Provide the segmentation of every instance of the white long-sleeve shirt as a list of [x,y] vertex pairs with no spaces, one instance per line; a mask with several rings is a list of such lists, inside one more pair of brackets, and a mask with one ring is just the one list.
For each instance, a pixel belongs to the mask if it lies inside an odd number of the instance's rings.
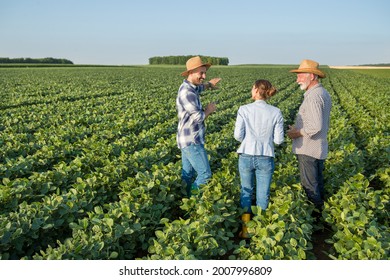
[[284,120],[281,112],[278,108],[268,104],[263,100],[258,100],[254,102],[240,107],[238,111],[235,125],[234,136],[236,140],[242,142],[237,152],[238,153],[253,155],[259,155],[275,157],[274,150],[274,143],[278,145],[284,141],[284,137],[283,124]]

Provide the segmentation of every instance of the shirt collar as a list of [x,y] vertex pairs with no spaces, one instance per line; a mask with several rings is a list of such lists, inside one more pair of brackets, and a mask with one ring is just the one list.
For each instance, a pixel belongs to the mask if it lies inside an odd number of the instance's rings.
[[197,85],[199,86],[193,84],[186,79],[184,79],[184,83],[185,83],[189,86],[194,89],[197,94],[200,94],[201,89],[201,85]]
[[186,79],[185,78],[183,82],[187,84],[193,88],[196,89],[199,87],[195,85],[190,82]]
[[308,95],[310,92],[319,87],[322,87],[322,85],[323,84],[319,83],[317,84],[305,92],[304,96]]

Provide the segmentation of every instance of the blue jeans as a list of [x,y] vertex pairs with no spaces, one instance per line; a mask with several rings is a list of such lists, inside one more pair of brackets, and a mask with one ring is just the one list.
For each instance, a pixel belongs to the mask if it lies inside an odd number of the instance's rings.
[[269,201],[271,180],[274,170],[274,158],[267,156],[255,156],[244,154],[240,154],[239,159],[239,170],[241,182],[241,193],[240,200],[242,208],[246,209],[247,212],[251,213],[252,196],[255,186],[256,188],[256,205],[261,207],[263,210],[267,209]]
[[298,161],[300,173],[301,184],[305,191],[309,200],[319,209],[323,208],[324,202],[324,181],[323,176],[324,164],[324,160],[317,159],[306,155],[297,154],[296,156]]
[[[192,144],[182,149],[181,148],[182,156],[182,180],[186,182],[187,188],[187,193],[189,197],[191,193],[191,188],[199,190],[199,188],[202,184],[206,184],[211,177],[212,173],[211,172],[210,166],[207,155],[204,145],[200,144]],[[192,182],[196,172],[197,177],[194,182]]]

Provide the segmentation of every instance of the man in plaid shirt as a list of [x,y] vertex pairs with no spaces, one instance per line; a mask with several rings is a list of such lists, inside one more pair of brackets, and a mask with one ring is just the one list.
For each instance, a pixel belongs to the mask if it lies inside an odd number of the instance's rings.
[[[189,59],[186,64],[187,70],[180,75],[187,77],[180,86],[176,101],[176,106],[178,114],[178,119],[177,144],[179,149],[181,149],[182,159],[182,180],[186,183],[188,196],[198,193],[201,185],[206,184],[211,175],[211,171],[206,151],[204,147],[205,141],[205,126],[204,121],[209,115],[216,111],[216,107],[215,103],[209,103],[203,111],[200,99],[200,93],[207,89],[213,89],[220,80],[220,78],[214,78],[204,85],[203,82],[206,77],[206,72],[212,64],[203,63],[200,57],[198,56]],[[197,176],[193,183],[193,178],[196,172]]]

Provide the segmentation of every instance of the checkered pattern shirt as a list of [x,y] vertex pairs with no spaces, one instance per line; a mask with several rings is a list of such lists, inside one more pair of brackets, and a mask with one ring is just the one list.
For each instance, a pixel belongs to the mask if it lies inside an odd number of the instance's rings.
[[177,142],[178,148],[182,149],[192,144],[205,144],[205,124],[204,126],[205,115],[200,100],[200,93],[205,89],[204,85],[196,86],[186,80],[184,80],[179,89],[176,101],[176,106],[178,114],[178,119]]
[[293,153],[307,155],[317,159],[326,159],[328,152],[328,147],[327,134],[329,129],[331,105],[331,98],[328,92],[324,89],[322,85],[319,84],[305,92],[303,101],[299,109],[295,123],[295,127],[300,130],[300,131],[303,136],[293,139],[292,146]]

